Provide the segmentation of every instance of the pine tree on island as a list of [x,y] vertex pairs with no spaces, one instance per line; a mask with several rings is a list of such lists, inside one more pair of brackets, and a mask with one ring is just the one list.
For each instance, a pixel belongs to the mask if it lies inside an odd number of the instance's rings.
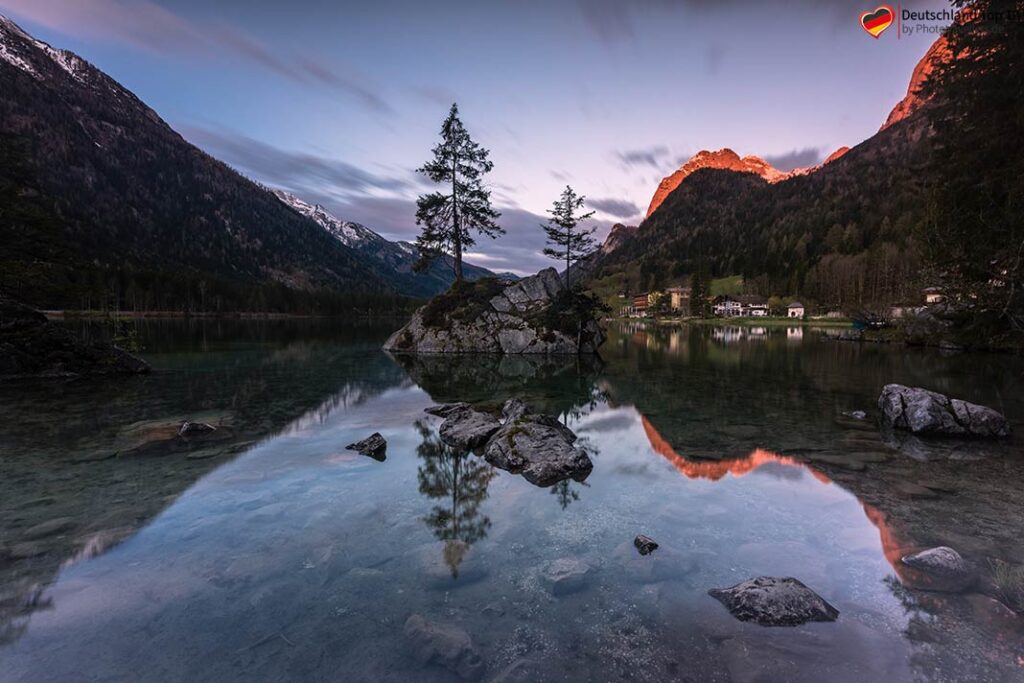
[[443,185],[443,189],[420,196],[417,201],[416,223],[423,226],[416,243],[420,258],[416,265],[417,273],[425,270],[433,260],[444,254],[449,254],[452,258],[456,283],[463,282],[462,260],[465,250],[475,244],[473,232],[495,238],[505,232],[495,221],[501,215],[491,206],[490,191],[483,185],[482,177],[493,169],[488,150],[473,141],[460,119],[457,104],[453,104],[440,132],[441,140],[433,149],[433,158],[417,170],[439,185]]
[[551,217],[546,224],[541,225],[547,236],[547,245],[543,252],[548,257],[565,262],[566,289],[570,289],[571,268],[573,264],[589,258],[596,253],[598,246],[593,236],[596,228],[581,228],[578,224],[591,218],[595,212],[577,213],[584,207],[585,197],[577,194],[568,184],[565,189],[549,211]]

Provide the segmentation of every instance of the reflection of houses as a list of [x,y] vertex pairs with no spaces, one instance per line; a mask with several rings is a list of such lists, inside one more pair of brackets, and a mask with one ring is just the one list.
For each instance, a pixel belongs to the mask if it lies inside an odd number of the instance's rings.
[[922,292],[925,304],[931,305],[943,302],[945,297],[940,288],[932,286],[933,287],[926,287]]
[[743,334],[742,329],[737,327],[715,327],[712,331],[712,339],[725,344],[741,341]]
[[756,295],[740,295],[735,297],[727,295],[715,297],[713,308],[716,317],[763,317],[768,315],[769,309],[767,299]]
[[802,319],[805,316],[806,312],[804,305],[799,302],[792,302],[787,307],[787,318],[798,318]]
[[802,340],[804,335],[804,331],[802,327],[788,327],[787,330],[787,340]]

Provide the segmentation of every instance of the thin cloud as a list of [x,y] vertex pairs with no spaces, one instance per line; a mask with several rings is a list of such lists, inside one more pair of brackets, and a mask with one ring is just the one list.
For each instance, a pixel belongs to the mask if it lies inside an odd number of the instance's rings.
[[769,164],[782,171],[789,171],[799,168],[803,168],[815,166],[821,163],[823,159],[823,150],[819,148],[810,147],[802,149],[796,150],[777,155],[769,155],[764,158]]
[[381,176],[363,170],[345,162],[308,153],[281,149],[232,131],[194,126],[181,126],[179,130],[185,138],[228,164],[266,184],[298,191],[313,189],[319,193],[340,194],[375,190],[400,191],[413,187],[412,179]]
[[666,160],[670,157],[671,153],[668,147],[663,145],[655,145],[648,148],[615,151],[614,155],[622,164],[628,167],[647,166],[655,168],[661,168]]
[[99,41],[120,43],[155,54],[192,55],[198,54],[215,55],[226,53],[299,83],[325,85],[357,101],[378,113],[392,113],[392,108],[350,69],[343,70],[308,57],[293,59],[283,57],[276,51],[269,49],[253,37],[232,27],[216,23],[206,25],[191,22],[148,0],[0,0],[0,9],[61,33]]
[[637,217],[641,212],[640,208],[634,203],[630,201],[612,198],[588,198],[586,201],[587,205],[599,211],[615,218],[626,219]]

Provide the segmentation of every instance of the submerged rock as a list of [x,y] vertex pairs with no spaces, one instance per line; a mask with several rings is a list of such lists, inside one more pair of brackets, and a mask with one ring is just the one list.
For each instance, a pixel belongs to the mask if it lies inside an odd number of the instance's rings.
[[634,545],[641,555],[648,555],[658,548],[659,544],[652,539],[644,535],[640,534],[635,537],[634,541]]
[[915,570],[917,574],[902,576],[907,584],[914,588],[944,592],[960,592],[971,586],[975,582],[977,575],[973,569],[956,550],[945,546],[938,546],[901,558],[902,563]]
[[457,284],[448,292],[437,297],[414,313],[410,321],[387,340],[383,349],[395,353],[444,354],[471,353],[520,354],[594,354],[604,339],[604,334],[596,320],[590,319],[577,326],[559,324],[569,320],[568,316],[555,314],[550,308],[559,304],[566,290],[556,270],[549,268],[513,284],[505,284],[492,279]]
[[811,621],[835,621],[840,612],[811,589],[795,578],[756,577],[724,589],[710,589],[708,594],[721,602],[739,621],[752,621],[764,626],[795,626]]
[[588,575],[591,571],[590,565],[581,560],[573,558],[561,558],[548,563],[543,570],[542,577],[552,594],[556,596],[564,595],[578,591],[585,587]]
[[382,461],[386,459],[386,452],[387,442],[379,432],[375,432],[370,436],[364,439],[346,446],[346,450],[353,450],[363,455]]
[[150,372],[150,366],[144,361],[115,346],[105,343],[85,343],[65,328],[50,321],[40,312],[0,295],[0,376],[72,377],[83,375],[139,374]]
[[510,416],[488,441],[483,456],[490,464],[514,473],[520,473],[525,479],[538,486],[549,486],[569,478],[579,481],[584,480],[593,469],[593,464],[585,451],[575,445],[577,436],[554,417],[531,413],[521,401],[512,400],[506,403],[503,412]]
[[879,398],[878,404],[886,424],[895,428],[907,430],[915,434],[937,436],[981,437],[993,438],[1009,436],[1011,432],[1009,424],[1003,415],[993,409],[958,399],[952,399],[944,395],[920,388],[912,388],[897,384],[889,384],[884,387]]
[[439,428],[439,435],[446,444],[460,451],[473,450],[484,446],[495,432],[500,428],[501,424],[493,415],[476,410],[468,406],[463,405],[457,409],[446,412],[444,421]]
[[178,431],[178,436],[187,437],[200,436],[217,430],[217,428],[207,423],[198,422],[184,421]]
[[848,417],[855,420],[865,420],[867,417],[867,412],[860,410],[855,410],[851,411],[843,411],[842,414],[843,416]]
[[413,614],[406,621],[404,627],[404,635],[409,644],[413,657],[422,665],[432,664],[444,667],[465,680],[479,680],[485,671],[485,664],[467,632],[457,626],[432,622],[417,614]]

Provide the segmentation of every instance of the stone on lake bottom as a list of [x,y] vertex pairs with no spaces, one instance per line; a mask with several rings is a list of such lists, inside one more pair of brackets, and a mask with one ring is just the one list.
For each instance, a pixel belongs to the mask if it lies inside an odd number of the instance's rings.
[[904,582],[913,588],[943,592],[960,592],[972,585],[976,578],[976,574],[972,568],[956,550],[946,546],[940,546],[905,556],[901,559],[902,563],[917,571],[912,575],[900,575]]
[[580,590],[586,586],[587,577],[591,570],[590,565],[581,560],[573,558],[561,558],[548,563],[545,567],[542,574],[544,580],[553,595],[558,596],[566,595]]
[[764,626],[795,626],[811,621],[836,621],[839,611],[811,589],[795,578],[755,577],[729,588],[708,590],[708,594],[718,600],[740,621],[751,621]]
[[467,632],[457,626],[429,621],[419,614],[413,614],[406,621],[404,627],[404,635],[410,646],[414,658],[422,665],[432,664],[444,667],[464,680],[479,680],[485,671],[485,664]]

